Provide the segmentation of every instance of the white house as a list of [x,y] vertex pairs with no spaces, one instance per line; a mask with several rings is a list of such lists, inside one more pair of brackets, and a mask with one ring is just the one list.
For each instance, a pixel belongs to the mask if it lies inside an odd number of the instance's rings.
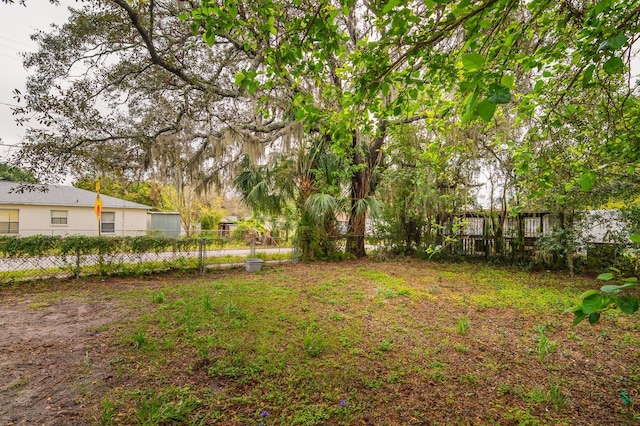
[[101,222],[98,222],[94,208],[97,193],[69,186],[51,185],[39,185],[22,190],[19,183],[0,180],[0,235],[8,235],[25,236],[41,234],[48,235],[98,235],[99,224],[102,235],[124,236],[145,235],[147,228],[147,213],[152,207],[101,194],[102,206]]

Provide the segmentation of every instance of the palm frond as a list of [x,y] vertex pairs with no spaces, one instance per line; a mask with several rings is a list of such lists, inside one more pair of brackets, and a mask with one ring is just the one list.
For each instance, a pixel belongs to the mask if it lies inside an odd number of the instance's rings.
[[321,193],[314,193],[305,201],[305,208],[309,214],[315,217],[320,218],[335,214],[339,203],[337,198],[329,194]]
[[381,208],[381,204],[375,197],[369,196],[361,199],[356,200],[353,206],[353,210],[356,215],[366,214],[368,213],[372,218],[376,218],[380,216]]

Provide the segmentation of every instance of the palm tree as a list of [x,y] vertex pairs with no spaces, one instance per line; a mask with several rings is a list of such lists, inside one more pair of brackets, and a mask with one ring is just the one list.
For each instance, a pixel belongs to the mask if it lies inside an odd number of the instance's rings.
[[307,139],[294,150],[283,153],[274,153],[267,163],[262,165],[253,165],[246,156],[240,164],[241,170],[234,182],[241,195],[242,200],[256,212],[273,215],[281,215],[287,205],[294,205],[297,213],[298,221],[296,236],[300,245],[302,258],[325,258],[333,255],[336,250],[335,240],[339,237],[336,215],[342,211],[346,211],[346,199],[343,195],[343,161],[330,150],[329,140],[321,137]]

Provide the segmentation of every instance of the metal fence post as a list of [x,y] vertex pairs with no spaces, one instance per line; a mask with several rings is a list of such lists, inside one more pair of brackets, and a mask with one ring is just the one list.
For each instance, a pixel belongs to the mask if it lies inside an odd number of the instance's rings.
[[75,277],[76,279],[80,277],[81,265],[81,258],[80,254],[81,252],[80,248],[80,244],[78,241],[76,248],[76,264]]
[[298,240],[297,238],[293,238],[292,241],[291,260],[292,263],[295,264],[298,262]]
[[206,249],[206,238],[202,238],[200,241],[199,248],[199,262],[198,266],[200,274],[204,275],[204,252]]
[[254,258],[256,257],[255,246],[255,234],[253,234],[250,244],[250,258]]

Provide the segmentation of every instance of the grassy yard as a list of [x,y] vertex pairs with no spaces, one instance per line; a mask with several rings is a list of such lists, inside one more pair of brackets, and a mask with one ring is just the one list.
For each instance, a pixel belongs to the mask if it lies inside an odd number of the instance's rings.
[[[451,424],[635,424],[633,404],[640,382],[638,367],[640,317],[608,312],[594,328],[584,323],[572,329],[572,315],[563,313],[585,289],[597,287],[597,281],[549,273],[528,273],[476,264],[443,264],[420,261],[386,263],[354,262],[269,266],[262,273],[249,274],[241,270],[218,271],[206,276],[164,276],[151,279],[117,279],[73,295],[107,301],[131,313],[123,319],[101,326],[109,381],[83,390],[90,422],[106,424],[338,425]],[[55,293],[60,297],[75,290],[71,284]],[[94,362],[89,351],[84,368],[90,370]],[[621,393],[631,398],[626,405]]]

